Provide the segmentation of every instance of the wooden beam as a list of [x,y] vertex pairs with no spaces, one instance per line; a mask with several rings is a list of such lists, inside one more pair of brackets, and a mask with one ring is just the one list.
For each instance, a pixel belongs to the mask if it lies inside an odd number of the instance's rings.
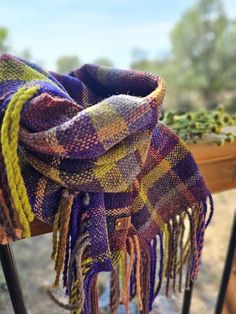
[[193,144],[189,145],[192,153],[198,165],[208,187],[211,192],[214,193],[221,192],[227,190],[236,188],[236,143],[231,144],[227,143],[222,147],[221,147],[213,143],[211,144]]

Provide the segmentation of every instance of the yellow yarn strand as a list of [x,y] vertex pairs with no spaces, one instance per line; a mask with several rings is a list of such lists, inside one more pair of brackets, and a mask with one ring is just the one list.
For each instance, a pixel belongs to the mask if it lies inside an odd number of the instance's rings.
[[165,277],[166,269],[167,265],[167,261],[168,247],[169,238],[169,234],[168,229],[166,224],[164,227],[163,233],[164,231],[164,250],[163,265],[163,277]]
[[52,248],[51,259],[54,260],[55,260],[57,254],[58,244],[58,239],[57,234],[59,230],[59,224],[60,216],[60,212],[57,212],[54,219],[53,229],[52,244]]
[[37,93],[38,87],[31,87],[27,89],[23,88],[19,89],[12,98],[8,105],[5,113],[1,130],[1,134],[2,152],[5,164],[6,171],[10,192],[12,197],[12,201],[15,209],[18,213],[20,222],[23,228],[23,237],[29,237],[31,236],[29,223],[34,219],[34,215],[31,208],[23,178],[21,172],[19,164],[18,149],[19,134],[20,124],[20,114],[23,107],[25,103],[29,100]]
[[126,252],[127,251],[123,252],[122,253],[119,265],[120,269],[121,281],[122,288],[124,287],[125,283],[125,256]]

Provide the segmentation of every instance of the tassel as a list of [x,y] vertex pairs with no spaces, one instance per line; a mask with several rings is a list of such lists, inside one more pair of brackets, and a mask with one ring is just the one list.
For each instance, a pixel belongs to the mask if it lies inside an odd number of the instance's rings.
[[[131,277],[132,270],[134,262],[134,248],[135,244],[133,238],[128,237],[127,239],[128,243],[128,249],[130,253],[130,257],[129,264],[126,262],[125,280],[125,284],[124,288],[122,292],[122,301],[124,300],[123,304],[124,304],[126,309],[126,313],[129,314],[129,304],[130,298],[129,289],[129,285]],[[127,260],[127,257],[126,258]]]
[[59,226],[60,214],[59,209],[60,211],[60,207],[59,206],[58,212],[55,214],[53,227],[52,244],[52,248],[51,259],[54,260],[55,260],[56,254],[57,254],[58,244],[58,239],[57,234],[59,230]]
[[[75,246],[76,240],[78,239],[80,230],[80,223],[82,212],[81,199],[81,192],[80,195],[75,195],[74,201],[72,206],[70,222],[69,232],[67,240],[66,251],[64,264],[63,275],[63,287],[67,287],[68,264],[69,264],[70,255],[73,250]],[[68,293],[67,289],[66,292]]]
[[[70,260],[68,274],[68,286],[67,286],[69,297],[70,303],[66,304],[62,302],[61,303],[50,288],[47,291],[49,295],[56,304],[65,309],[76,312],[76,314],[80,312],[83,308],[85,299],[84,290],[84,283],[82,267],[82,257],[85,250],[90,244],[87,233],[80,237],[76,243],[75,247],[70,257]],[[74,261],[76,261],[76,277],[73,281],[73,268],[72,266]]]
[[195,223],[196,219],[196,215],[195,217],[196,211],[193,209],[191,209],[192,213],[190,214],[188,210],[186,212],[189,219],[190,227],[190,236],[191,242],[190,240],[191,246],[191,263],[189,271],[190,273],[190,280],[194,280],[195,274],[195,268],[197,260],[197,253],[196,234],[196,227]]
[[168,230],[169,237],[168,246],[168,257],[166,269],[166,297],[170,296],[169,295],[169,289],[171,273],[172,254],[172,249],[173,235],[171,225],[169,222],[167,226]]
[[179,235],[179,231],[176,219],[175,217],[173,220],[173,254],[173,267],[172,271],[173,277],[173,291],[176,292],[176,278],[177,266],[178,248]]
[[96,274],[93,278],[91,288],[91,313],[94,314],[99,314],[98,309],[98,292],[97,288],[98,274]]
[[197,249],[198,253],[196,267],[196,278],[198,273],[201,260],[201,255],[203,247],[204,240],[205,226],[205,214],[203,209],[201,205],[199,212],[199,220],[197,234]]
[[[67,286],[67,279],[68,269],[68,265],[70,254],[70,238],[68,233],[67,239],[65,255],[64,260],[63,278],[63,286],[65,289]],[[68,293],[67,288],[66,290],[66,294]]]
[[6,201],[3,195],[3,190],[0,188],[0,213],[0,222],[3,229],[3,233],[5,234],[4,238],[8,239],[6,241],[8,242],[16,240],[17,238],[21,238],[21,232],[20,228],[17,228],[15,220],[15,217],[11,217],[10,214],[10,210],[7,206]]
[[[130,284],[130,297],[131,301],[135,296],[136,294],[136,271],[135,267],[133,267],[131,275]],[[136,265],[136,257],[135,255],[134,265]]]
[[179,266],[179,292],[181,292],[182,288],[182,281],[183,265],[183,242],[185,227],[183,221],[182,215],[180,215],[179,218],[180,241],[179,244],[180,257]]
[[[122,252],[119,265],[120,271],[121,283],[122,289],[124,288],[125,284],[125,261],[126,251],[124,252]],[[123,294],[122,293],[122,298],[123,298]],[[123,302],[123,301],[122,299],[122,304]]]
[[140,309],[140,314],[148,314],[148,300],[149,284],[150,264],[150,252],[144,248],[142,250],[142,254],[140,264],[140,285],[142,289],[141,299],[142,301],[142,309]]
[[[135,247],[136,261],[136,290],[139,306],[140,312],[141,312],[143,308],[142,295],[141,278],[140,271],[141,273],[141,255],[139,243],[137,235],[134,235],[133,238],[134,243]],[[148,281],[149,279],[149,273],[147,274],[148,276]]]
[[[81,235],[77,241],[75,246],[71,254],[69,263],[68,274],[68,283],[67,287],[69,296],[71,296],[73,283],[73,279],[75,280],[73,276],[74,271],[73,266],[73,265],[76,260],[76,275],[78,282],[78,286],[83,286],[83,282],[82,263],[82,257],[85,251],[90,244],[88,236],[88,234],[84,233],[86,234]],[[83,287],[81,293],[83,294]]]
[[23,107],[25,103],[33,97],[38,91],[38,87],[31,87],[27,89],[25,88],[20,88],[13,96],[10,101],[7,107],[3,120],[1,131],[2,155],[3,155],[6,172],[7,176],[8,184],[14,208],[18,213],[20,222],[23,227],[23,236],[27,237],[31,236],[29,223],[34,219],[34,215],[31,208],[26,189],[19,165],[18,146],[19,135],[20,121],[20,114]]
[[119,303],[119,297],[120,299],[119,290],[119,267],[117,267],[111,272],[110,279],[110,306],[111,314],[117,314]]
[[157,288],[156,287],[154,297],[153,302],[154,300],[158,294],[161,288],[163,276],[163,272],[164,256],[163,239],[163,233],[160,233],[159,238],[160,236],[160,258],[159,275],[158,273],[159,280]]
[[155,288],[156,270],[156,260],[157,242],[157,238],[155,237],[152,241],[149,246],[150,256],[150,273],[149,293],[149,311],[151,311],[154,298]]
[[59,282],[61,272],[63,267],[63,263],[65,255],[67,241],[68,233],[70,218],[71,210],[74,196],[73,195],[69,195],[67,191],[62,195],[62,199],[59,205],[60,219],[60,232],[56,255],[55,266],[54,268],[56,272],[56,275],[53,287],[57,287]]
[[164,249],[163,266],[163,279],[165,275],[166,276],[167,263],[168,253],[168,249],[169,237],[169,233],[167,225],[165,225],[163,230],[164,234],[164,241],[165,239],[164,245]]
[[[47,291],[47,292],[50,297],[57,305],[66,310],[72,311],[76,311],[78,310],[78,306],[79,305],[70,303],[68,304],[64,303],[59,300],[54,294],[52,290],[53,289],[48,288]],[[75,313],[77,314],[77,312]]]

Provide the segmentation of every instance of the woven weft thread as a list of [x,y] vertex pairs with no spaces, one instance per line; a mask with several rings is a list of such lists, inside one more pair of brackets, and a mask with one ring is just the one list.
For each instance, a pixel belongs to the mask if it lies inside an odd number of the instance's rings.
[[[35,217],[53,226],[51,258],[54,262],[55,276],[53,288],[48,289],[49,296],[60,306],[74,314],[99,314],[97,282],[99,272],[110,271],[110,313],[116,314],[121,303],[129,314],[131,302],[135,297],[141,314],[146,314],[152,310],[152,303],[163,285],[167,296],[183,287],[183,277],[186,272],[185,287],[189,287],[191,282],[197,278],[200,265],[205,231],[213,215],[213,199],[186,144],[166,126],[158,121],[165,92],[165,81],[155,74],[131,70],[122,70],[87,64],[66,75],[46,72],[36,65],[4,53],[0,58],[0,108],[1,136],[0,169],[0,244],[24,237],[30,237],[30,223]],[[59,299],[56,292],[61,280],[68,300],[64,302]]]

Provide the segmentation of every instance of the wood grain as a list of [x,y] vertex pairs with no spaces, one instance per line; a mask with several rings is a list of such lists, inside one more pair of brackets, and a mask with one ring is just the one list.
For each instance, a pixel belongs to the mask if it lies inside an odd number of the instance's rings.
[[227,143],[222,147],[220,147],[215,144],[193,144],[189,145],[192,153],[198,165],[208,187],[211,192],[215,193],[231,189],[236,188],[236,143],[231,144]]

